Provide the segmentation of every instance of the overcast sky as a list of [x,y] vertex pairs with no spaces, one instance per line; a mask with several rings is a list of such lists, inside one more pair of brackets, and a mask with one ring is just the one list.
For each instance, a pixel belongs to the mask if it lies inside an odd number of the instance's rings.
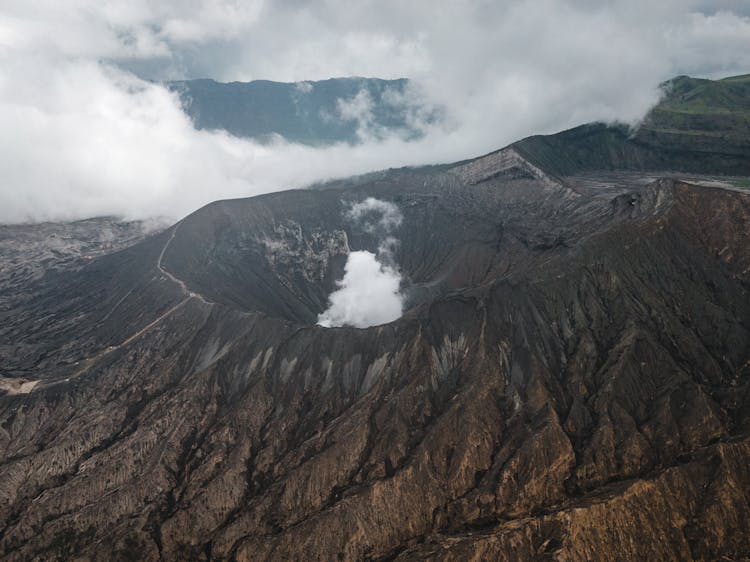
[[[657,83],[678,74],[717,77],[750,72],[750,1],[631,0],[427,1],[202,1],[4,0],[0,6],[0,222],[76,218],[115,213],[133,218],[161,215],[177,218],[214,199],[303,186],[312,181],[395,166],[457,160],[490,151],[530,134],[548,133],[593,120],[636,122],[658,98]],[[446,106],[448,119],[419,142],[407,144],[397,139],[320,149],[284,144],[264,146],[218,133],[194,131],[175,97],[153,80],[208,77],[223,81],[263,79],[295,81],[352,75],[413,78],[430,102]]]

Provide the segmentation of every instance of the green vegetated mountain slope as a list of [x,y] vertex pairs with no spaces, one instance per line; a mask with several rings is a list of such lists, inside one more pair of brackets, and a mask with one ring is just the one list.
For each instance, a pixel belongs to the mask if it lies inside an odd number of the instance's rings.
[[338,142],[358,143],[360,126],[366,127],[367,133],[377,136],[385,132],[401,134],[406,138],[415,137],[420,133],[410,120],[416,112],[424,112],[423,108],[411,100],[407,79],[385,80],[370,78],[348,77],[317,81],[286,83],[261,80],[244,83],[240,82],[222,83],[207,79],[169,82],[168,86],[179,94],[186,110],[198,129],[223,129],[236,136],[268,141],[279,135],[289,141],[315,145],[323,145]]
[[[664,85],[666,96],[655,110],[659,112],[667,112],[673,114],[685,114],[702,115],[706,117],[720,114],[731,115],[738,119],[744,120],[746,125],[750,114],[750,74],[715,80],[693,78],[686,76],[675,77]],[[712,124],[708,121],[703,125],[692,128],[712,128]]]
[[668,170],[735,175],[750,175],[750,74],[716,81],[683,77],[678,77],[664,84],[664,97],[658,105],[652,109],[636,129],[623,125],[588,124],[553,135],[529,137],[513,145],[519,152],[548,171],[562,176],[597,170]]

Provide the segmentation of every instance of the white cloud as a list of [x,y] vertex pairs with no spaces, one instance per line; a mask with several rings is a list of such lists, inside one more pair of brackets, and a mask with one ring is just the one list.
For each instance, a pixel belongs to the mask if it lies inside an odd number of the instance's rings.
[[338,289],[329,296],[329,308],[318,316],[318,324],[325,327],[344,326],[352,326],[362,328],[386,323],[401,317],[404,298],[400,291],[402,278],[395,261],[394,253],[398,245],[398,240],[389,234],[402,223],[403,217],[398,206],[390,202],[369,197],[353,205],[345,212],[346,218],[380,239],[377,256],[369,251],[355,251],[348,254],[344,278],[337,283]]
[[355,251],[348,254],[344,277],[338,284],[339,288],[329,296],[330,307],[318,316],[318,324],[325,327],[342,326],[351,326],[361,328],[387,323],[399,318],[402,313],[402,297],[400,293],[401,276],[395,269],[380,263],[374,253],[364,251]]
[[[750,21],[748,10],[736,2],[696,0],[614,0],[607,2],[559,0],[457,0],[436,5],[426,0],[344,2],[340,0],[263,2],[147,0],[127,2],[72,0],[68,2],[6,0],[0,10],[0,222],[85,217],[94,214],[121,214],[131,217],[166,215],[176,218],[212,200],[302,186],[313,181],[389,167],[459,160],[486,152],[531,134],[552,132],[591,120],[637,120],[657,98],[657,83],[676,74],[719,76],[750,71]],[[419,86],[405,95],[414,108],[425,102],[446,108],[446,121],[429,125],[415,109],[414,122],[424,127],[425,135],[418,143],[369,133],[366,99],[349,113],[360,122],[366,144],[318,149],[278,143],[266,147],[213,132],[193,130],[174,97],[163,88],[129,74],[124,68],[158,79],[207,76],[225,80],[271,79],[295,81],[350,75],[414,78]]]
[[381,137],[385,131],[375,129],[373,110],[374,106],[372,98],[368,91],[362,89],[353,98],[347,99],[338,98],[337,103],[337,107],[340,119],[344,121],[354,121],[357,125],[357,134],[360,139],[364,141]]

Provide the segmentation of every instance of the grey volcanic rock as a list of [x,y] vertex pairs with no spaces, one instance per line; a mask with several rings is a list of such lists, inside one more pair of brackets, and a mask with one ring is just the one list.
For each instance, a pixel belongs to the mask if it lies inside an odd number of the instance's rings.
[[[8,225],[0,225],[0,315],[6,329],[18,319],[12,311],[23,309],[38,319],[47,317],[51,310],[35,309],[33,303],[37,298],[36,290],[40,283],[51,282],[66,271],[77,270],[95,258],[130,246],[168,225],[159,220],[145,221],[124,221],[109,217],[103,217],[66,223],[51,223]],[[10,359],[24,354],[13,334],[17,328],[11,328],[7,336],[0,339],[0,377],[0,387],[5,388],[9,383],[11,389],[23,383],[23,379],[15,379],[14,375],[24,375],[10,368],[15,363]]]
[[[170,228],[129,247],[27,282],[23,299],[11,300],[0,317],[3,374],[12,378],[0,400],[0,551],[7,560],[332,560],[444,560],[741,559],[750,553],[750,270],[750,196],[737,190],[702,186],[679,178],[604,173],[562,178],[513,147],[454,167],[397,170],[316,190],[284,192],[208,205]],[[395,322],[365,329],[314,326],[351,250],[376,250],[379,240],[345,211],[368,196],[393,202],[403,215],[394,259],[405,278],[409,310]]]
[[100,255],[113,252],[133,244],[148,235],[170,225],[155,221],[124,221],[109,217],[103,217],[66,223],[46,223],[11,225],[0,225],[0,286],[9,289],[28,284],[42,276],[45,271],[75,267]]

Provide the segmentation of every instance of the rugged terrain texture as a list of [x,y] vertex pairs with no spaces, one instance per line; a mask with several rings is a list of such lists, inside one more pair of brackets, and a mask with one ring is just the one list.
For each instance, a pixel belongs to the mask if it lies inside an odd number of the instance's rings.
[[[0,225],[0,315],[7,318],[10,311],[25,307],[27,303],[36,298],[35,287],[42,277],[51,278],[62,271],[78,269],[95,258],[127,247],[167,226],[162,220],[140,221],[123,221],[109,216],[67,223],[49,223],[10,225]],[[0,340],[0,389],[14,392],[24,383],[24,379],[17,379],[9,369],[13,363],[12,358],[18,355],[19,351],[11,332]],[[46,313],[37,317],[37,322],[45,322]]]
[[[750,196],[739,189],[701,185],[690,175],[579,169],[564,175],[515,146],[453,167],[393,171],[319,190],[293,191],[211,204],[165,230],[124,249],[30,277],[20,285],[4,275],[0,330],[4,392],[0,397],[0,553],[7,560],[604,560],[740,560],[750,557],[750,251]],[[380,241],[366,226],[347,217],[346,209],[370,196],[390,202],[403,213],[394,259],[406,279],[408,310],[397,322],[365,329],[315,327],[349,251],[376,249]]]

